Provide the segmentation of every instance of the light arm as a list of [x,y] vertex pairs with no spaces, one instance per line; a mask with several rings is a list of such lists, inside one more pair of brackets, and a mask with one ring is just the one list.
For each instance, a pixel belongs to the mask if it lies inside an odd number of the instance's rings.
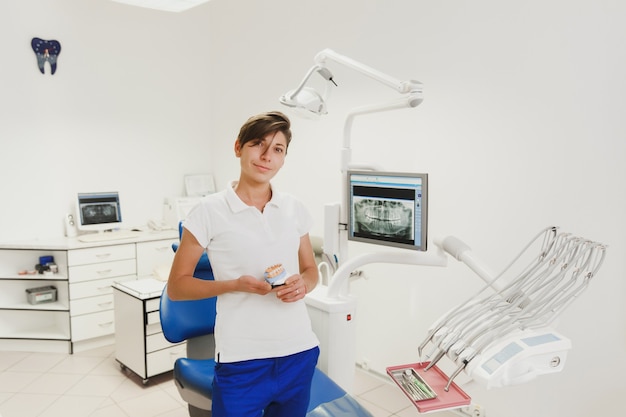
[[315,56],[315,62],[319,65],[325,67],[327,60],[331,60],[341,64],[347,67],[363,74],[394,89],[403,94],[406,93],[421,93],[422,89],[422,85],[420,82],[412,80],[404,81],[399,80],[352,59],[345,56],[341,55],[330,49],[324,49]]

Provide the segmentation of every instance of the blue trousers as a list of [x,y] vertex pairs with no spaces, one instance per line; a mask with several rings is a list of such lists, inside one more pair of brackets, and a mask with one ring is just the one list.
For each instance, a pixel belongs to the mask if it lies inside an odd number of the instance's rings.
[[213,402],[212,407],[213,417],[302,417],[306,415],[310,397],[311,382],[319,354],[319,347],[284,357],[260,359],[229,363],[216,363],[215,376],[213,383]]

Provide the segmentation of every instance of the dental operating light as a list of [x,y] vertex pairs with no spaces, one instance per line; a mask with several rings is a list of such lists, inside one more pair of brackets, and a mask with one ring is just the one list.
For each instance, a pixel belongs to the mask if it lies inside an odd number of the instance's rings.
[[[422,84],[418,81],[413,80],[401,81],[352,59],[339,54],[330,49],[325,49],[318,53],[314,59],[315,64],[307,73],[299,86],[280,97],[280,102],[284,105],[320,116],[327,113],[326,101],[331,83],[336,86],[332,73],[327,67],[329,61],[333,61],[367,76],[395,90],[403,95],[403,99],[377,105],[369,106],[362,109],[367,113],[405,107],[416,107],[423,101],[422,90]],[[311,87],[305,86],[316,72],[327,81],[327,91],[321,94]],[[355,109],[360,114],[361,110]]]
[[[295,89],[291,90],[280,97],[280,103],[296,110],[301,116],[317,118],[328,113],[326,102],[332,89],[336,84],[333,75],[328,66],[331,61],[346,67],[362,74],[396,91],[400,96],[385,102],[362,106],[352,109],[347,115],[344,127],[343,144],[341,155],[341,172],[344,173],[350,168],[378,169],[379,167],[368,165],[352,165],[351,160],[351,132],[354,116],[397,109],[417,107],[423,100],[423,91],[421,82],[413,80],[402,81],[352,59],[337,53],[330,49],[323,49],[314,58],[314,66],[310,68],[301,82]],[[326,81],[324,93],[321,93],[306,84],[316,73]]]

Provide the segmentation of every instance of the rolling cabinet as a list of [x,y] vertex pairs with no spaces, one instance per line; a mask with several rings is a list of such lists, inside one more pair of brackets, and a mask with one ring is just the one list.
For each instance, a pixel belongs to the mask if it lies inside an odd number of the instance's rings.
[[[166,268],[174,256],[170,245],[178,239],[178,233],[172,230],[157,232],[149,232],[131,239],[112,241],[84,243],[75,238],[64,238],[0,243],[0,350],[56,352],[72,352],[114,343],[115,324],[114,301],[112,285],[118,282],[134,281],[139,277],[152,276],[159,265]],[[32,304],[28,302],[26,289],[54,286],[57,292],[57,301]],[[39,256],[52,255],[59,271],[54,274],[21,274],[20,271],[32,271],[39,260]]]
[[185,343],[173,344],[167,341],[163,335],[160,322],[159,309],[160,298],[165,282],[150,278],[145,278],[134,281],[117,283],[113,287],[115,310],[116,329],[115,338],[115,357],[123,369],[127,368],[142,378],[144,385],[148,382],[149,378],[172,370],[176,359],[186,355]]

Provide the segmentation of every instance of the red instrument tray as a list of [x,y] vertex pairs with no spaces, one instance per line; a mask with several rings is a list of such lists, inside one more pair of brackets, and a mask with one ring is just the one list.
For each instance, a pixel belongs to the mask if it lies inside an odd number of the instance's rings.
[[[424,413],[448,409],[459,408],[471,404],[471,397],[462,390],[453,382],[447,392],[444,389],[448,381],[448,377],[435,365],[427,371],[423,370],[430,362],[423,363],[418,363],[395,366],[386,368],[388,374],[403,392],[416,407],[420,413]],[[393,374],[406,369],[413,369],[430,387],[437,395],[435,398],[415,401],[412,398],[395,378]]]

